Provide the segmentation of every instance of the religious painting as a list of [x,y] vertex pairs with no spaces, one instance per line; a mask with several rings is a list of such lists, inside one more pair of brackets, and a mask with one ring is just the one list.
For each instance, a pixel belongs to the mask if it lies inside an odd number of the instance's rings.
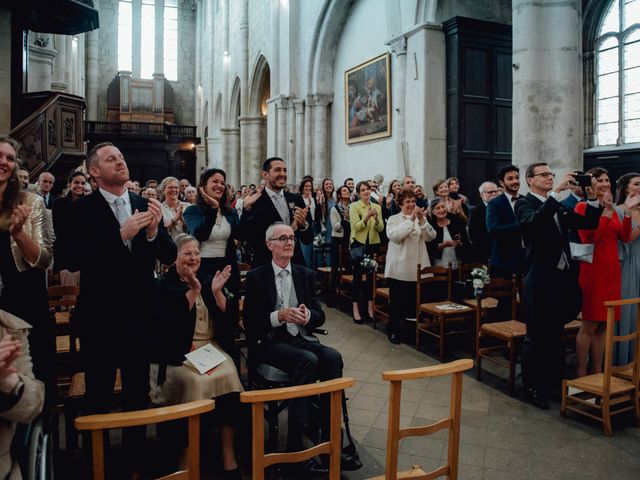
[[345,72],[345,139],[347,144],[361,142],[391,136],[391,110],[390,57],[388,53],[379,56],[355,67]]

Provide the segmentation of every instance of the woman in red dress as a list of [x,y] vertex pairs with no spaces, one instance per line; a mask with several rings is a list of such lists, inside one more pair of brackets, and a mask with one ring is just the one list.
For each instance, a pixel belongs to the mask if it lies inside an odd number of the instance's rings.
[[[640,202],[640,196],[629,196],[624,205],[624,216],[620,219],[614,207],[609,176],[607,171],[601,168],[595,168],[588,171],[596,180],[596,192],[598,200],[604,208],[597,230],[578,230],[582,244],[594,244],[593,263],[581,262],[579,281],[583,293],[582,322],[576,341],[577,363],[577,377],[586,376],[589,352],[591,352],[591,368],[594,373],[601,373],[605,346],[605,325],[607,313],[603,302],[621,298],[621,273],[618,255],[618,240],[629,243],[631,231],[630,209]],[[586,202],[576,204],[575,211],[581,215],[585,214]],[[619,320],[620,312],[617,308],[615,319]]]

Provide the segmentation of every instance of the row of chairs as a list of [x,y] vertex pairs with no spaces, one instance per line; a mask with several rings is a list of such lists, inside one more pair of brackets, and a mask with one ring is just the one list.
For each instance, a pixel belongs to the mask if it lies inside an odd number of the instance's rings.
[[[395,480],[399,478],[434,478],[445,475],[450,479],[457,479],[458,465],[463,372],[473,367],[472,360],[458,360],[451,363],[405,370],[382,372],[382,379],[390,382],[389,413],[385,474],[372,480]],[[329,455],[329,480],[338,480],[340,475],[341,434],[340,429],[342,398],[345,389],[354,385],[354,378],[346,377],[308,385],[243,392],[240,397],[242,403],[252,404],[252,480],[265,480],[265,469],[274,464],[298,462],[323,454]],[[162,479],[195,480],[200,478],[199,433],[199,416],[215,408],[214,400],[202,400],[186,404],[139,411],[86,416],[75,419],[77,430],[91,432],[92,442],[93,480],[103,480],[105,476],[105,467],[103,439],[105,430],[161,423],[182,418],[188,418],[188,435],[189,441],[187,467]],[[320,395],[330,394],[330,439],[304,451],[281,453],[265,453],[264,424],[265,403]],[[437,377],[452,374],[450,416],[430,425],[400,428],[402,382]],[[444,429],[448,430],[448,455],[446,464],[428,473],[417,465],[407,472],[398,472],[398,451],[400,439],[412,436],[428,435]]]

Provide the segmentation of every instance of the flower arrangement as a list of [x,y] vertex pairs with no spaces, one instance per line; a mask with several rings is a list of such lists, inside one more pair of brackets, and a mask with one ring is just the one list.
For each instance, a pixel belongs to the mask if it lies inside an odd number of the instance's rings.
[[289,202],[288,207],[289,205],[289,209],[293,211],[297,206],[295,202]]
[[325,234],[322,232],[315,236],[313,243],[314,247],[318,248],[322,248],[325,244],[326,243],[326,239]]
[[472,283],[474,290],[474,294],[479,295],[482,291],[485,286],[490,283],[490,278],[487,267],[486,266],[475,268],[471,271],[470,276],[472,279]]
[[378,267],[378,263],[370,256],[366,254],[361,262],[361,266],[366,270],[364,271],[371,272],[376,271]]

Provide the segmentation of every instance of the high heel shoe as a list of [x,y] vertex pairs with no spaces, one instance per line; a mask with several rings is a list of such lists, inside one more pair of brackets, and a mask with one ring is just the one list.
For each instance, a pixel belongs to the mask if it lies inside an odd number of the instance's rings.
[[354,323],[360,325],[364,324],[364,320],[363,318],[357,319],[356,318],[354,314],[352,317]]

